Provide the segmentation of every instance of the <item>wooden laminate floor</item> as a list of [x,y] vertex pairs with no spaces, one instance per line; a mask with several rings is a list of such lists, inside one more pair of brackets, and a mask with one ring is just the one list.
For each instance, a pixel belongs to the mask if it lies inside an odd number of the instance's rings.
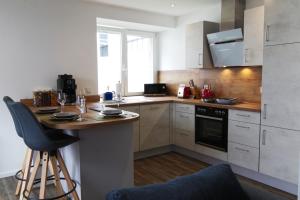
[[[137,160],[135,162],[134,180],[136,186],[141,186],[149,184],[158,183],[162,183],[174,178],[185,175],[191,174],[205,168],[209,166],[208,164],[202,162],[195,159],[184,156],[177,153],[169,153],[148,158]],[[0,200],[17,200],[14,194],[16,185],[16,180],[12,177],[7,177],[9,178],[0,179]],[[242,181],[245,181],[256,186],[280,195],[285,197],[291,200],[297,200],[296,196],[289,194],[268,186],[239,176],[238,178]],[[53,186],[49,186],[47,191],[49,195],[53,195],[55,191]],[[37,194],[38,190],[34,192]]]

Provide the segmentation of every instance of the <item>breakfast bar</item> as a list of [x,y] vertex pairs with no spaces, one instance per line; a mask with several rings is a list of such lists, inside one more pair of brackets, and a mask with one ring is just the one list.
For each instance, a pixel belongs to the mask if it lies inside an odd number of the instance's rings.
[[[63,130],[67,134],[79,137],[80,141],[62,149],[61,153],[65,161],[71,177],[77,184],[77,191],[81,200],[87,200],[96,199],[98,200],[105,199],[105,195],[113,189],[133,186],[134,182],[133,170],[133,122],[139,119],[139,115],[134,113],[123,111],[122,117],[112,117],[106,118],[95,111],[89,110],[83,115],[84,121],[59,121],[51,120],[51,115],[37,115],[37,117],[42,124],[50,128],[59,129]],[[75,107],[69,106],[65,108],[69,111],[76,111]],[[67,185],[62,186],[67,190]]]

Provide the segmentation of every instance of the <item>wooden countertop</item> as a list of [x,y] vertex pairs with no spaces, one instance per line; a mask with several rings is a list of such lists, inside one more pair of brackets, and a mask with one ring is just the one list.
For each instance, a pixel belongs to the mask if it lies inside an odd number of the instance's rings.
[[[56,129],[71,130],[76,130],[92,128],[100,126],[109,125],[132,122],[138,120],[139,116],[138,114],[126,111],[122,117],[114,118],[106,118],[100,115],[99,112],[93,111],[88,109],[87,113],[86,113],[81,116],[85,119],[82,121],[56,121],[51,119],[51,114],[35,114],[39,121],[44,125],[50,128]],[[65,111],[71,112],[75,112],[79,113],[78,108],[77,110],[75,106],[65,106]],[[34,113],[37,109],[35,108],[31,108]],[[91,106],[88,103],[87,107]]]
[[[242,102],[232,105],[225,105],[210,103],[205,103],[203,102],[199,99],[183,99],[172,96],[160,97],[150,97],[138,96],[135,96],[131,97],[127,97],[125,98],[125,102],[120,103],[120,107],[125,106],[136,105],[143,104],[164,103],[173,103],[171,102],[189,104],[203,106],[213,107],[218,108],[231,109],[249,111],[255,112],[259,112],[261,111],[261,107],[260,103],[252,102]],[[111,106],[115,108],[116,104],[106,104],[106,106]]]

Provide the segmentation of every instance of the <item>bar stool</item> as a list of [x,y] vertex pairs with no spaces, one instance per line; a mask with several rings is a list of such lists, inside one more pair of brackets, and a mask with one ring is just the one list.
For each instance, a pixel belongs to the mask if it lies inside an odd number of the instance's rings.
[[[31,166],[33,155],[34,152],[29,148],[27,148],[26,151],[24,160],[22,166],[21,170],[20,170],[15,174],[15,178],[18,180],[16,189],[15,194],[17,196],[18,196],[23,193],[23,192],[25,189],[25,183],[27,180],[30,169],[26,168],[25,170],[25,166]],[[6,95],[3,99],[3,100],[8,108],[9,111],[12,117],[15,127],[17,133],[19,137],[23,138],[21,126],[17,119],[15,114],[12,110],[10,106],[10,104],[15,103],[14,100],[7,96]]]
[[[67,146],[79,140],[79,138],[67,135],[58,130],[50,129],[44,129],[30,110],[26,106],[21,103],[17,102],[9,103],[7,104],[10,110],[14,115],[14,119],[17,123],[21,132],[22,137],[25,143],[32,151],[36,151],[37,153],[32,170],[33,171],[28,170],[31,164],[26,162],[27,166],[25,168],[24,174],[28,172],[28,178],[24,185],[25,189],[23,192],[23,198],[28,199],[35,181],[37,172],[40,167],[41,162],[41,173],[40,186],[39,199],[45,200],[46,188],[46,184],[49,179],[47,177],[49,167],[49,163],[52,172],[53,170],[55,185],[58,196],[50,198],[47,198],[47,200],[62,199],[66,199],[67,195],[72,194],[73,199],[80,200],[76,191],[76,183],[71,179],[63,159],[59,151],[60,148]],[[69,192],[64,193],[61,183],[61,180],[65,180],[67,184]],[[58,167],[61,169],[64,178],[60,177]]]
[[[31,150],[31,149],[27,147],[25,157],[22,166],[21,170],[18,171],[15,175],[16,181],[17,179],[17,184],[16,188],[15,195],[18,196],[20,195],[20,199],[23,199],[23,191],[24,193],[26,183],[28,179],[28,175],[30,171],[33,166],[31,165],[33,161],[33,156],[35,152]],[[16,131],[19,137],[23,138],[22,133],[22,131],[20,123],[19,123],[15,114],[11,108],[10,104],[16,103],[15,102],[15,101],[6,95],[3,99],[11,115],[12,116]],[[50,180],[53,179],[54,175],[52,168],[51,163],[49,163],[49,167],[50,169],[51,175],[46,178]],[[34,182],[36,184],[40,182],[40,179],[35,179]]]

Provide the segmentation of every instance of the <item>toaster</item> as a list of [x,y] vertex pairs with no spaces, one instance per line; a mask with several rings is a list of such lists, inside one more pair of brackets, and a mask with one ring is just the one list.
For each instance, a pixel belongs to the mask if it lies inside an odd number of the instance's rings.
[[190,87],[185,86],[185,84],[180,84],[178,90],[177,97],[180,98],[189,98],[191,94]]

